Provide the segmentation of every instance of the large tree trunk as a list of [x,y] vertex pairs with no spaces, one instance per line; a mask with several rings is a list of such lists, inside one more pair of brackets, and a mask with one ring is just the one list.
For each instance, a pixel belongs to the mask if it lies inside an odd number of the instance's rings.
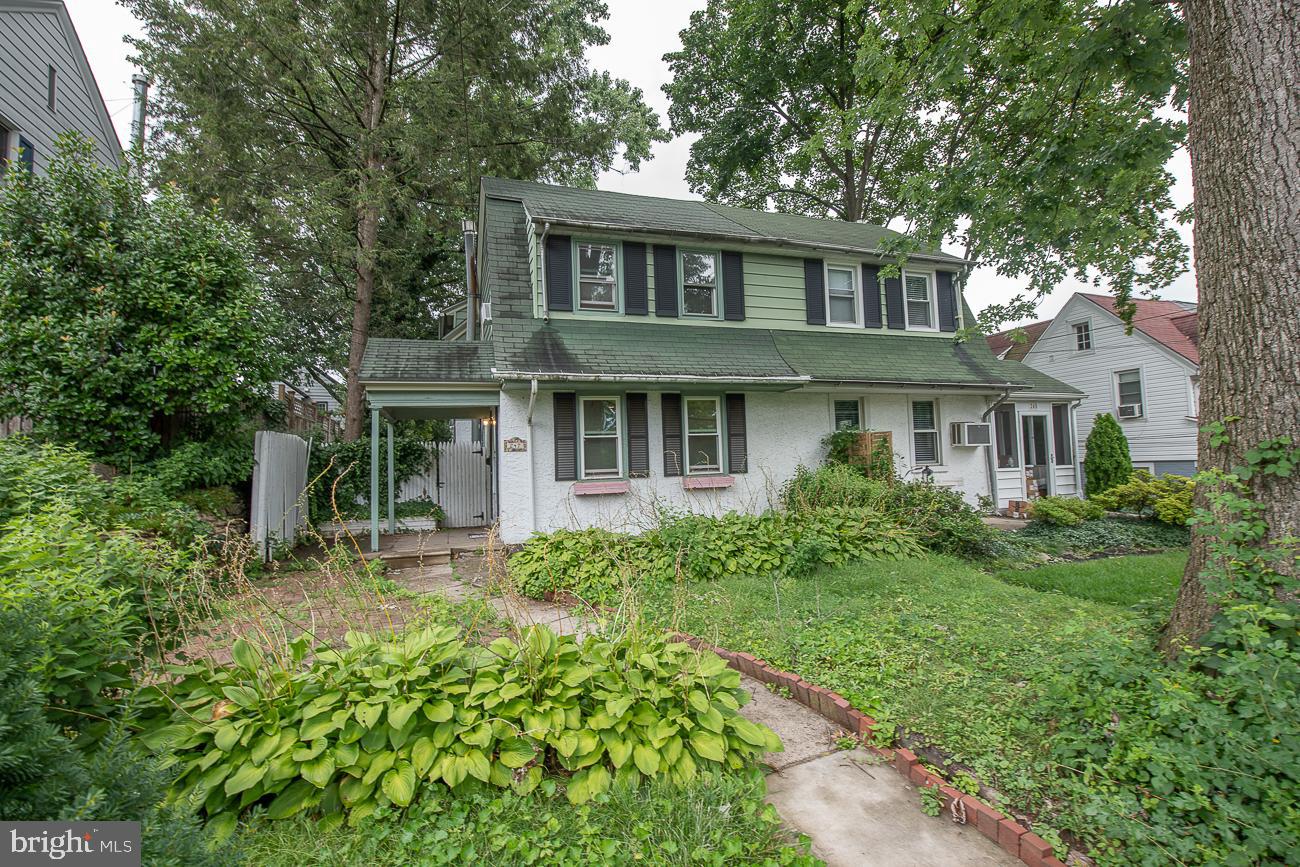
[[[1201,423],[1237,418],[1228,425],[1231,443],[1215,448],[1203,432],[1198,445],[1198,467],[1230,469],[1241,463],[1244,452],[1262,441],[1286,435],[1300,443],[1300,201],[1300,0],[1185,0],[1190,43],[1190,147],[1194,192],[1194,247],[1199,303]],[[1216,610],[1199,577],[1207,556],[1206,538],[1197,532],[1174,609],[1161,641],[1170,655],[1205,633]],[[1261,505],[1271,541],[1300,533],[1300,476],[1256,475],[1250,483],[1252,497]],[[1295,578],[1295,561],[1283,567]]]
[[360,368],[368,338],[372,304],[376,279],[378,235],[382,190],[379,176],[383,168],[377,131],[383,116],[386,78],[385,52],[377,41],[371,48],[366,86],[366,98],[362,118],[364,129],[362,168],[358,184],[357,221],[356,283],[346,379],[345,440],[354,441],[360,437],[364,426],[365,404],[359,381]]

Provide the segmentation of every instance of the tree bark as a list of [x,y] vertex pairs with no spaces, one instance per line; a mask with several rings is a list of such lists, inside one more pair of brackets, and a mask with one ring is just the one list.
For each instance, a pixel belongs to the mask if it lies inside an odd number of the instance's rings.
[[[1194,251],[1199,302],[1201,423],[1227,420],[1231,442],[1216,448],[1203,432],[1198,443],[1198,468],[1230,469],[1241,464],[1244,452],[1265,440],[1287,435],[1300,442],[1300,107],[1300,0],[1185,0],[1190,45],[1189,138],[1194,194]],[[1208,557],[1206,536],[1194,532],[1191,554],[1161,646],[1171,656],[1206,632],[1217,609],[1199,577]],[[1257,475],[1250,481],[1251,497],[1262,506],[1270,541],[1300,534],[1300,476]],[[1292,560],[1285,575],[1294,581],[1296,565]]]
[[357,225],[356,278],[348,363],[346,374],[345,441],[354,441],[360,437],[364,427],[365,401],[359,381],[360,367],[367,343],[377,268],[377,252],[382,190],[380,181],[383,165],[377,131],[382,119],[386,89],[386,58],[382,44],[377,39],[371,46],[365,85],[366,95],[362,116],[364,130],[362,146],[362,166],[357,187]]

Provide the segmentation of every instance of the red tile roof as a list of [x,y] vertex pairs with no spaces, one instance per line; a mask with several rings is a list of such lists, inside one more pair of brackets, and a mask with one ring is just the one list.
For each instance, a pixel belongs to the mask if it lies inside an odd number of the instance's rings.
[[[1134,299],[1136,310],[1133,320],[1134,328],[1176,353],[1199,366],[1200,362],[1197,334],[1197,311],[1179,302],[1144,299]],[[1114,298],[1106,295],[1079,293],[1105,310],[1117,316]]]
[[[986,340],[993,353],[998,357],[1013,360],[1022,360],[1037,340],[1050,324],[1052,320],[1045,320],[1016,328],[1010,329],[987,336]],[[1017,340],[1012,337],[1018,332],[1023,332],[1023,339]]]

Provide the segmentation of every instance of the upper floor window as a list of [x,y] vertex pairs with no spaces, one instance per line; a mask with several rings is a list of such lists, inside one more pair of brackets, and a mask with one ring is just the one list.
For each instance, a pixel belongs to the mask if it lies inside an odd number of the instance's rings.
[[718,275],[717,258],[714,253],[697,251],[683,251],[681,255],[683,295],[683,314],[690,316],[717,317]]
[[932,400],[911,402],[914,457],[914,463],[919,464],[940,464],[937,410],[937,403]]
[[858,323],[857,312],[858,308],[857,293],[856,268],[851,268],[828,265],[826,271],[827,303],[828,323],[834,325],[854,325]]
[[722,436],[720,402],[718,398],[699,398],[687,397],[685,401],[687,468],[687,474],[721,473],[721,444]]
[[1122,419],[1140,418],[1144,415],[1143,402],[1143,392],[1140,369],[1116,372],[1118,404],[1118,416]]
[[57,102],[57,69],[52,65],[48,65],[47,80],[47,103],[48,109],[52,112],[56,110]]
[[855,429],[861,429],[861,412],[859,399],[835,400],[833,408],[834,412],[834,426],[836,430]]
[[1085,321],[1073,324],[1073,329],[1075,340],[1076,351],[1087,351],[1092,349],[1090,322]]
[[936,330],[934,287],[932,276],[926,273],[904,272],[903,277],[905,299],[906,325],[908,329]]
[[582,475],[583,479],[616,478],[622,476],[622,454],[621,423],[618,397],[597,397],[581,399],[582,439]]
[[614,311],[618,308],[617,259],[617,245],[611,243],[577,242],[579,292],[578,307],[582,310]]

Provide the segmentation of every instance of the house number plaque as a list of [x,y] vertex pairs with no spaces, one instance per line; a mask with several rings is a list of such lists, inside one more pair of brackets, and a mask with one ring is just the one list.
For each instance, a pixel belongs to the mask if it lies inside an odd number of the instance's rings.
[[527,443],[525,439],[518,437],[511,437],[504,440],[503,447],[505,452],[527,452]]

